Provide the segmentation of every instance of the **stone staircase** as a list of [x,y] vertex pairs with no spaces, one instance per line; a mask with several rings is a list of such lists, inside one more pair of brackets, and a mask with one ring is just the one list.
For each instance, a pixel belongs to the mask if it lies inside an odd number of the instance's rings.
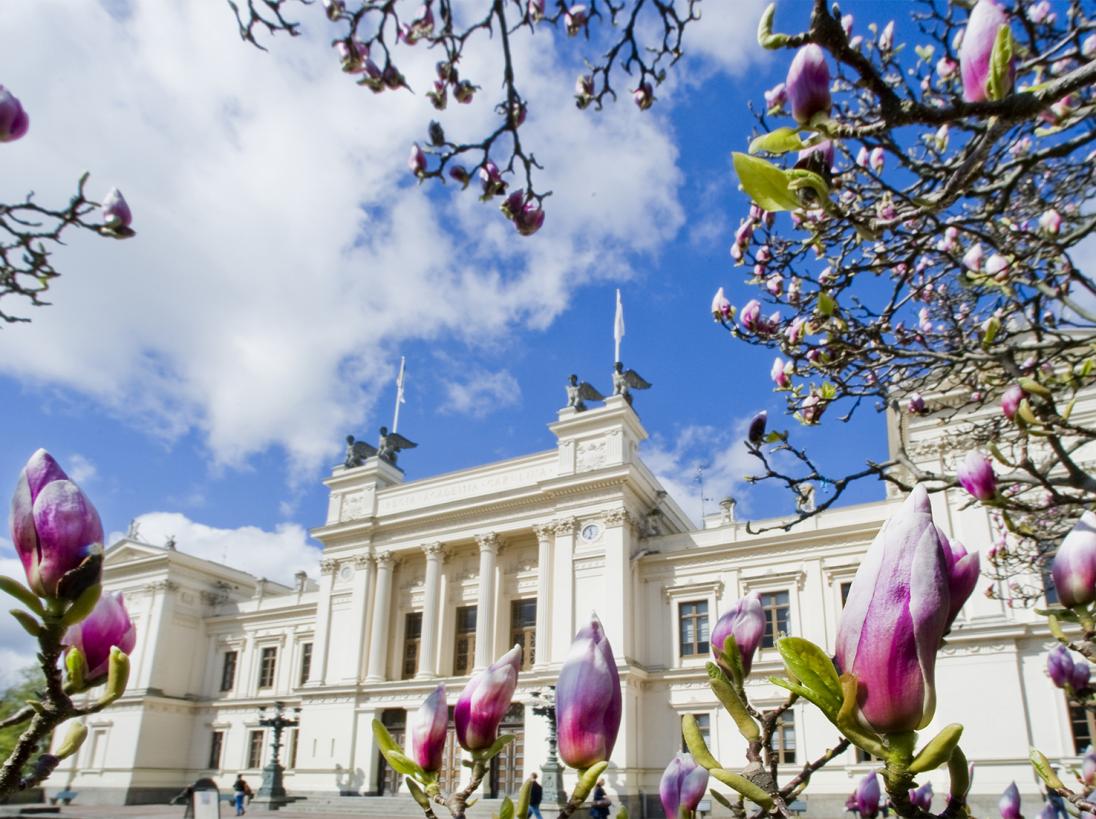
[[[365,817],[423,817],[422,811],[409,795],[401,795],[389,797],[367,796],[312,795],[286,808],[296,814],[343,815]],[[487,819],[497,813],[503,800],[479,800],[468,812],[469,819]]]

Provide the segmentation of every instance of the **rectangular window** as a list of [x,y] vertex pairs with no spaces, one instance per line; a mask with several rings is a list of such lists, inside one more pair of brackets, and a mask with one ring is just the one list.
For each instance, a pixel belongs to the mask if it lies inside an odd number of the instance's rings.
[[238,651],[228,651],[224,653],[220,689],[223,692],[231,691],[234,687],[236,672],[238,655]]
[[511,625],[510,644],[522,646],[522,661],[521,670],[526,671],[531,669],[535,661],[535,641],[537,602],[535,598],[513,600],[511,604]]
[[297,763],[297,759],[299,736],[299,728],[293,728],[289,730],[288,746],[286,756],[287,763],[286,767],[290,769],[295,769]]
[[249,732],[248,753],[246,768],[250,769],[257,769],[262,767],[264,730],[253,730]]
[[105,765],[105,759],[107,736],[107,728],[94,729],[91,739],[90,767],[94,769],[102,769]]
[[299,685],[302,686],[306,684],[310,676],[313,647],[313,643],[304,643],[301,647],[301,661],[299,681]]
[[261,653],[259,682],[258,687],[262,689],[274,687],[277,655],[277,648],[273,646],[263,647]]
[[1070,719],[1075,751],[1078,756],[1084,754],[1096,735],[1096,715],[1084,706],[1074,703],[1068,703]]
[[422,612],[413,612],[406,615],[405,623],[404,644],[402,668],[402,679],[408,679],[413,678],[417,672],[418,668],[419,647],[421,639],[422,623]]
[[790,594],[786,591],[779,592],[761,593],[760,598],[766,622],[764,636],[761,644],[763,648],[771,648],[775,646],[775,641],[781,634],[787,634],[790,610],[789,606]]
[[453,672],[454,676],[464,676],[471,673],[474,661],[477,618],[477,605],[459,607],[456,612],[456,629],[454,649]]
[[1053,561],[1054,553],[1047,553],[1042,557],[1039,565],[1046,603],[1049,607],[1059,603],[1059,599],[1057,591],[1051,571]]
[[[693,715],[696,721],[702,737],[706,745],[710,747],[711,743],[710,728],[710,715],[707,713],[698,713]],[[681,751],[687,752],[688,748],[683,738]]]
[[852,581],[843,581],[840,585],[841,604],[843,609],[847,601],[852,585]]
[[686,657],[706,655],[709,651],[709,632],[708,605],[707,601],[681,602],[679,608],[679,621],[680,653],[681,657]]
[[779,764],[790,764],[796,762],[796,745],[794,712],[785,711],[776,722],[776,729],[774,737],[774,750]]
[[210,750],[207,768],[218,771],[221,767],[221,762],[223,747],[224,731],[213,731],[211,735]]

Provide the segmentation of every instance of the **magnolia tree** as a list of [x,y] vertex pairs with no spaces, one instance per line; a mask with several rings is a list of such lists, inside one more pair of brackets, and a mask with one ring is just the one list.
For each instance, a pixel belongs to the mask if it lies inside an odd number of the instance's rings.
[[[596,0],[568,5],[560,0],[499,0],[461,4],[446,0],[432,0],[398,3],[391,0],[322,0],[322,7],[335,32],[332,45],[344,71],[361,86],[376,94],[413,92],[400,68],[409,48],[431,49],[438,57],[434,80],[424,95],[437,116],[424,131],[422,142],[411,145],[407,167],[421,181],[447,181],[464,189],[475,183],[484,202],[494,201],[522,236],[537,233],[546,218],[543,202],[551,193],[537,188],[534,174],[541,167],[532,148],[536,137],[523,130],[529,108],[513,58],[513,43],[520,37],[534,35],[539,28],[558,27],[596,53],[586,56],[585,69],[575,80],[574,99],[580,109],[599,109],[624,89],[642,111],[651,107],[668,68],[682,56],[683,36],[688,25],[699,18],[699,0]],[[461,61],[464,54],[478,48],[497,48],[503,76],[496,79],[502,88],[495,107],[497,122],[488,133],[452,138],[441,123],[448,105],[470,104],[480,93],[496,94],[477,85],[487,79],[464,74]],[[302,13],[319,13],[307,0],[227,0],[236,18],[241,39],[262,49],[261,38],[279,33],[300,35]]]
[[[26,585],[11,577],[0,576],[0,588],[22,604],[10,614],[38,642],[38,658],[44,678],[44,688],[0,722],[0,727],[25,726],[0,770],[0,797],[34,786],[46,779],[63,759],[77,752],[88,732],[80,719],[102,710],[123,694],[129,678],[129,655],[137,637],[121,594],[102,595],[103,528],[93,504],[44,449],[36,451],[22,471],[11,504],[11,539],[26,572]],[[75,720],[52,752],[36,753],[56,728],[68,720]]]
[[[86,229],[118,240],[136,235],[130,226],[132,216],[129,206],[117,188],[112,188],[100,205],[86,197],[85,189],[89,174],[85,173],[78,181],[76,193],[65,207],[52,207],[39,204],[31,191],[23,200],[9,204],[0,203],[0,297],[21,296],[36,306],[48,304],[42,299],[51,282],[61,274],[54,266],[51,255],[62,242],[62,236],[73,229]],[[0,85],[0,143],[12,142],[25,136],[29,129],[30,120],[20,101],[7,89]],[[10,322],[30,321],[0,308],[0,319]]]

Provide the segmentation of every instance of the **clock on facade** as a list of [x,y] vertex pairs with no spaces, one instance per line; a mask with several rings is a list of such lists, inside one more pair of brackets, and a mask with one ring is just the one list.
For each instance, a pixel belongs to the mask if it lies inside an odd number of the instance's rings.
[[595,523],[589,523],[582,527],[581,532],[582,539],[587,542],[592,542],[598,539],[601,535],[601,526]]

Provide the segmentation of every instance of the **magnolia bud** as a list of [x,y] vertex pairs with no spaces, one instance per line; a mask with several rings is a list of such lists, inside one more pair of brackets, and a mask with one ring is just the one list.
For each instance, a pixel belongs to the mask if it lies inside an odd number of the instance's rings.
[[[999,28],[1009,25],[1008,14],[992,0],[978,0],[972,10],[959,50],[959,60],[962,79],[964,99],[969,102],[985,101],[988,97],[987,86],[992,72],[991,59]],[[1015,70],[1015,60],[1013,56],[1006,81],[1006,92],[1010,88]]]
[[981,452],[971,451],[967,455],[963,462],[959,464],[956,470],[956,477],[961,486],[974,497],[982,501],[992,500],[996,494],[996,476],[990,459]]
[[793,116],[799,123],[806,124],[818,113],[829,113],[832,105],[830,89],[830,76],[824,53],[818,45],[812,43],[800,48],[790,65],[785,84]]
[[609,759],[616,741],[621,719],[622,701],[619,677],[613,653],[600,622],[595,614],[589,623],[578,632],[560,672],[556,688],[556,715],[560,758],[570,767],[582,770]]
[[17,140],[25,135],[29,127],[29,118],[18,99],[0,84],[0,142],[8,142]]
[[1096,600],[1096,513],[1087,510],[1063,540],[1056,553],[1052,565],[1052,575],[1060,602],[1067,607],[1086,606]]

